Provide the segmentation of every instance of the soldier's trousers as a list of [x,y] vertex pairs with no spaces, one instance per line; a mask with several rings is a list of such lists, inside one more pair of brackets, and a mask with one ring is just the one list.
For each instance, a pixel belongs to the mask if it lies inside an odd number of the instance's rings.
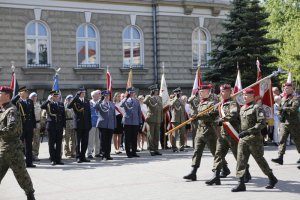
[[54,130],[48,129],[48,135],[49,139],[48,143],[49,147],[50,160],[56,162],[60,162],[61,160],[61,151],[62,143],[63,133],[63,129],[61,128],[62,129]]
[[195,120],[191,122],[192,132],[192,138],[193,144],[193,148],[195,148],[195,144],[194,141],[196,136],[198,124],[198,122],[199,121]]
[[206,144],[213,156],[215,155],[216,145],[216,133],[213,127],[206,126],[208,127],[198,127],[198,128],[195,139],[194,141],[195,145],[194,153],[192,159],[192,167],[196,167],[196,168],[200,167],[201,159]]
[[70,156],[75,155],[76,143],[75,133],[75,129],[65,129],[64,131],[64,135],[65,143],[64,150],[65,156]]
[[33,155],[34,157],[38,157],[39,153],[40,143],[40,128],[38,128],[38,124],[37,123],[37,128],[34,129],[33,134],[32,150]]
[[148,142],[149,146],[149,150],[152,151],[156,151],[158,150],[158,146],[160,133],[160,123],[150,123],[152,122],[148,123],[149,124],[149,128],[150,130],[147,135]]
[[[182,127],[174,132],[172,132],[171,139],[172,148],[176,148],[176,140],[178,134],[180,139],[179,142],[179,146],[182,147],[184,146],[184,140],[185,136],[184,138],[185,132],[185,126]],[[181,123],[172,123],[173,125],[173,127],[175,127],[179,125]]]
[[237,152],[238,142],[235,141],[232,137],[225,133],[221,133],[217,140],[216,146],[216,150],[214,160],[214,165],[213,169],[216,170],[221,170],[221,169],[224,164],[224,161],[226,164],[225,157],[227,154],[230,148],[236,160],[237,158]]
[[244,176],[247,166],[250,154],[251,154],[265,175],[269,176],[272,172],[267,162],[264,157],[264,152],[263,139],[261,134],[259,133],[254,134],[256,135],[253,134],[240,139],[238,144],[237,161],[237,165],[236,169],[237,177],[240,178]]
[[31,179],[26,169],[24,159],[24,155],[23,155],[21,147],[17,148],[19,149],[15,149],[8,151],[3,152],[3,153],[0,158],[0,184],[4,177],[7,172],[9,168],[11,168],[17,181],[20,186],[25,192],[27,194],[34,191]]
[[294,125],[282,123],[280,125],[280,134],[281,136],[279,144],[279,155],[284,155],[286,150],[286,145],[287,139],[290,133],[291,136],[291,140],[292,138],[295,143],[295,145],[297,149],[298,153],[300,153],[300,140],[299,127],[299,123],[298,125]]

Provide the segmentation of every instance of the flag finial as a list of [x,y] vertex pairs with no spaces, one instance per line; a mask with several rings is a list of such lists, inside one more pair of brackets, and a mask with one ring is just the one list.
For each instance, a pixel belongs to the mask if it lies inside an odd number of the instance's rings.
[[13,61],[11,61],[11,67],[13,73],[15,70],[15,62]]
[[58,75],[58,73],[61,69],[59,66],[56,70],[55,68],[55,75]]
[[109,65],[107,65],[107,71],[109,71]]
[[162,63],[163,75],[165,71],[165,66],[163,61]]

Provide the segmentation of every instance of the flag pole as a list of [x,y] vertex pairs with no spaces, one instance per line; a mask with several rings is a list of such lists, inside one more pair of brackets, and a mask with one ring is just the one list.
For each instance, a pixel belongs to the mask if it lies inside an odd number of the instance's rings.
[[[164,133],[168,132],[167,131],[167,126],[166,128],[167,124],[166,120],[167,116],[166,117],[167,113],[167,110],[165,110],[163,111],[164,119],[164,124],[163,122],[164,126]],[[168,135],[164,134],[164,142],[163,146],[164,144],[164,149],[166,149],[166,136]],[[162,62],[162,66],[163,74],[165,73],[165,67],[164,62]]]
[[[221,103],[222,102],[220,102],[216,104],[197,114],[197,115],[182,123],[165,133],[165,134],[169,134],[179,129],[184,126],[188,123],[207,113],[213,110],[218,107]],[[273,73],[266,77],[250,85],[238,92],[231,95],[231,99],[232,98],[242,93],[245,89],[250,88],[260,83],[261,82],[266,80],[272,77],[277,76],[283,72],[281,68],[278,68],[278,70],[273,72]]]

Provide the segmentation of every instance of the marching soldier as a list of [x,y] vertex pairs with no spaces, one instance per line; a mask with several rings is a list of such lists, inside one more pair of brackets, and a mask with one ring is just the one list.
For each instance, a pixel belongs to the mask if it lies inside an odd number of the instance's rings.
[[137,135],[140,127],[142,123],[141,109],[140,105],[138,101],[135,97],[135,90],[131,87],[127,89],[127,97],[122,100],[121,103],[120,107],[124,108],[124,113],[123,120],[125,136],[125,147],[126,153],[128,158],[137,157],[139,157],[136,152],[137,152]]
[[[180,98],[182,93],[180,88],[176,88],[174,91],[173,89],[174,97],[170,99],[171,112],[172,118],[171,117],[171,122],[173,125],[175,127],[182,123],[186,120],[185,113],[185,107],[183,103]],[[185,127],[181,127],[178,131],[172,133],[171,137],[171,141],[173,153],[178,151],[178,149],[176,145],[176,138],[179,133],[180,140],[179,144],[180,148],[180,151],[184,151],[184,142]]]
[[[228,83],[220,86],[220,93],[222,101],[218,108],[219,112],[219,118],[217,121],[216,119],[217,125],[221,127],[221,131],[219,136],[217,140],[216,149],[214,160],[214,175],[212,179],[206,182],[206,184],[211,185],[215,184],[219,185],[221,184],[220,179],[220,171],[224,164],[224,160],[227,153],[230,148],[236,160],[237,159],[238,133],[240,129],[240,119],[239,114],[240,108],[236,101],[234,101],[230,98],[231,92],[231,87]],[[247,166],[246,171],[245,182],[248,182],[251,178],[250,174]]]
[[110,96],[110,92],[106,90],[105,90],[101,92],[102,98],[102,100],[96,104],[95,109],[99,112],[99,116],[97,122],[97,128],[99,128],[101,135],[101,147],[103,154],[103,158],[107,160],[112,160],[114,159],[110,156],[111,150],[111,145],[112,137],[115,127],[116,129],[116,124],[115,105],[109,100]]
[[68,95],[65,100],[65,107],[66,123],[66,127],[64,131],[64,138],[65,142],[64,151],[66,157],[68,157],[75,158],[75,154],[76,142],[74,124],[74,113],[73,109],[68,109],[67,106],[73,99],[73,95]]
[[21,118],[18,111],[16,107],[10,103],[13,91],[10,87],[2,86],[0,88],[0,151],[0,183],[7,172],[9,168],[11,168],[20,186],[25,192],[27,196],[27,200],[35,200],[33,187],[31,179],[25,167],[24,158],[22,151],[22,145],[20,141],[20,137],[22,132],[22,123]]
[[20,113],[22,118],[22,122],[23,132],[21,138],[22,142],[26,145],[25,146],[26,166],[29,168],[33,168],[37,166],[32,163],[33,159],[32,152],[33,132],[33,131],[36,127],[36,121],[33,103],[31,99],[28,99],[28,91],[25,86],[20,88],[19,89],[19,94],[15,96],[12,100],[12,103],[16,106]]
[[[194,116],[198,114],[198,109],[200,101],[199,99],[198,92],[197,90],[197,93],[193,95],[188,99],[188,103],[190,104],[192,112],[192,116]],[[195,148],[194,140],[196,135],[198,123],[197,120],[194,120],[191,122],[192,134],[193,148]]]
[[243,91],[243,97],[245,101],[245,105],[241,108],[240,112],[241,124],[241,132],[239,133],[239,137],[237,157],[237,176],[239,179],[239,184],[231,190],[234,192],[246,191],[246,187],[244,182],[244,178],[250,154],[252,155],[264,174],[268,176],[269,182],[265,189],[271,189],[275,186],[278,181],[274,175],[263,155],[264,155],[264,150],[262,140],[262,136],[260,132],[262,128],[266,126],[265,118],[262,107],[256,104],[255,103],[255,97],[253,88],[248,88]]
[[50,93],[51,101],[50,98],[42,104],[41,108],[46,110],[47,112],[46,127],[48,134],[49,142],[48,140],[49,147],[49,151],[51,163],[52,166],[57,165],[61,165],[65,164],[61,161],[61,151],[63,135],[63,130],[66,126],[66,122],[65,111],[63,103],[59,102],[59,92],[57,91],[51,91]]
[[33,142],[32,146],[33,150],[33,160],[36,161],[40,161],[39,157],[38,159],[40,145],[40,141],[41,119],[41,113],[42,111],[40,103],[37,101],[38,99],[37,93],[33,92],[29,95],[29,99],[31,99],[32,100],[34,105],[34,109],[36,121],[36,127],[33,132]]
[[75,114],[74,119],[74,123],[76,134],[76,159],[77,163],[88,162],[90,162],[90,160],[86,159],[85,155],[87,148],[88,144],[89,132],[92,126],[91,121],[91,117],[90,104],[89,102],[86,98],[85,100],[86,92],[85,88],[80,88],[75,97],[67,106],[68,109],[72,108]]
[[[283,97],[282,100],[278,109],[279,113],[281,116],[280,132],[281,138],[279,144],[279,157],[275,159],[272,159],[272,161],[281,165],[283,164],[283,155],[285,154],[286,146],[287,139],[289,135],[290,134],[293,139],[294,142],[297,149],[298,153],[300,153],[300,135],[296,133],[298,133],[299,132],[298,127],[299,129],[300,120],[298,116],[299,103],[299,99],[294,95],[294,91],[291,83],[286,83],[284,88],[284,92],[286,96]],[[297,163],[300,163],[300,159],[299,159]]]
[[150,91],[150,95],[147,95],[144,100],[144,104],[148,106],[148,111],[146,117],[146,121],[149,125],[150,130],[147,137],[148,139],[149,149],[151,156],[159,155],[163,155],[158,151],[158,147],[160,132],[160,126],[162,121],[163,107],[162,103],[162,99],[158,94],[158,90],[157,85],[153,85],[149,87]]
[[[206,144],[214,157],[215,153],[216,147],[216,140],[217,136],[216,129],[214,123],[215,120],[218,114],[217,110],[213,109],[213,110],[203,115],[198,117],[198,127],[195,139],[195,145],[194,154],[192,160],[192,169],[191,173],[183,177],[184,179],[188,179],[194,181],[197,179],[196,174],[197,170],[200,166],[201,158]],[[214,101],[210,100],[209,98],[211,90],[211,86],[204,84],[205,85],[201,85],[199,90],[200,102],[198,109],[198,113],[202,112],[202,111],[206,110],[212,106],[214,106]]]

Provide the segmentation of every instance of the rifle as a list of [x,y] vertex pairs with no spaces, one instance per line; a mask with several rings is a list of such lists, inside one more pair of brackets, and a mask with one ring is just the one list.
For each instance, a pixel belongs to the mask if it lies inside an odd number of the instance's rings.
[[[192,121],[197,119],[197,118],[202,116],[207,113],[213,110],[218,108],[218,106],[222,103],[220,102],[216,104],[215,105],[208,108],[199,113],[195,116],[189,119],[182,123],[165,133],[167,135],[179,129]],[[282,74],[283,72],[281,68],[277,68],[279,69],[277,71],[273,71],[269,76],[267,76],[260,80],[248,86],[242,90],[236,93],[231,95],[231,98],[235,97],[242,93],[245,89],[250,88],[268,79],[280,75],[278,74]]]

